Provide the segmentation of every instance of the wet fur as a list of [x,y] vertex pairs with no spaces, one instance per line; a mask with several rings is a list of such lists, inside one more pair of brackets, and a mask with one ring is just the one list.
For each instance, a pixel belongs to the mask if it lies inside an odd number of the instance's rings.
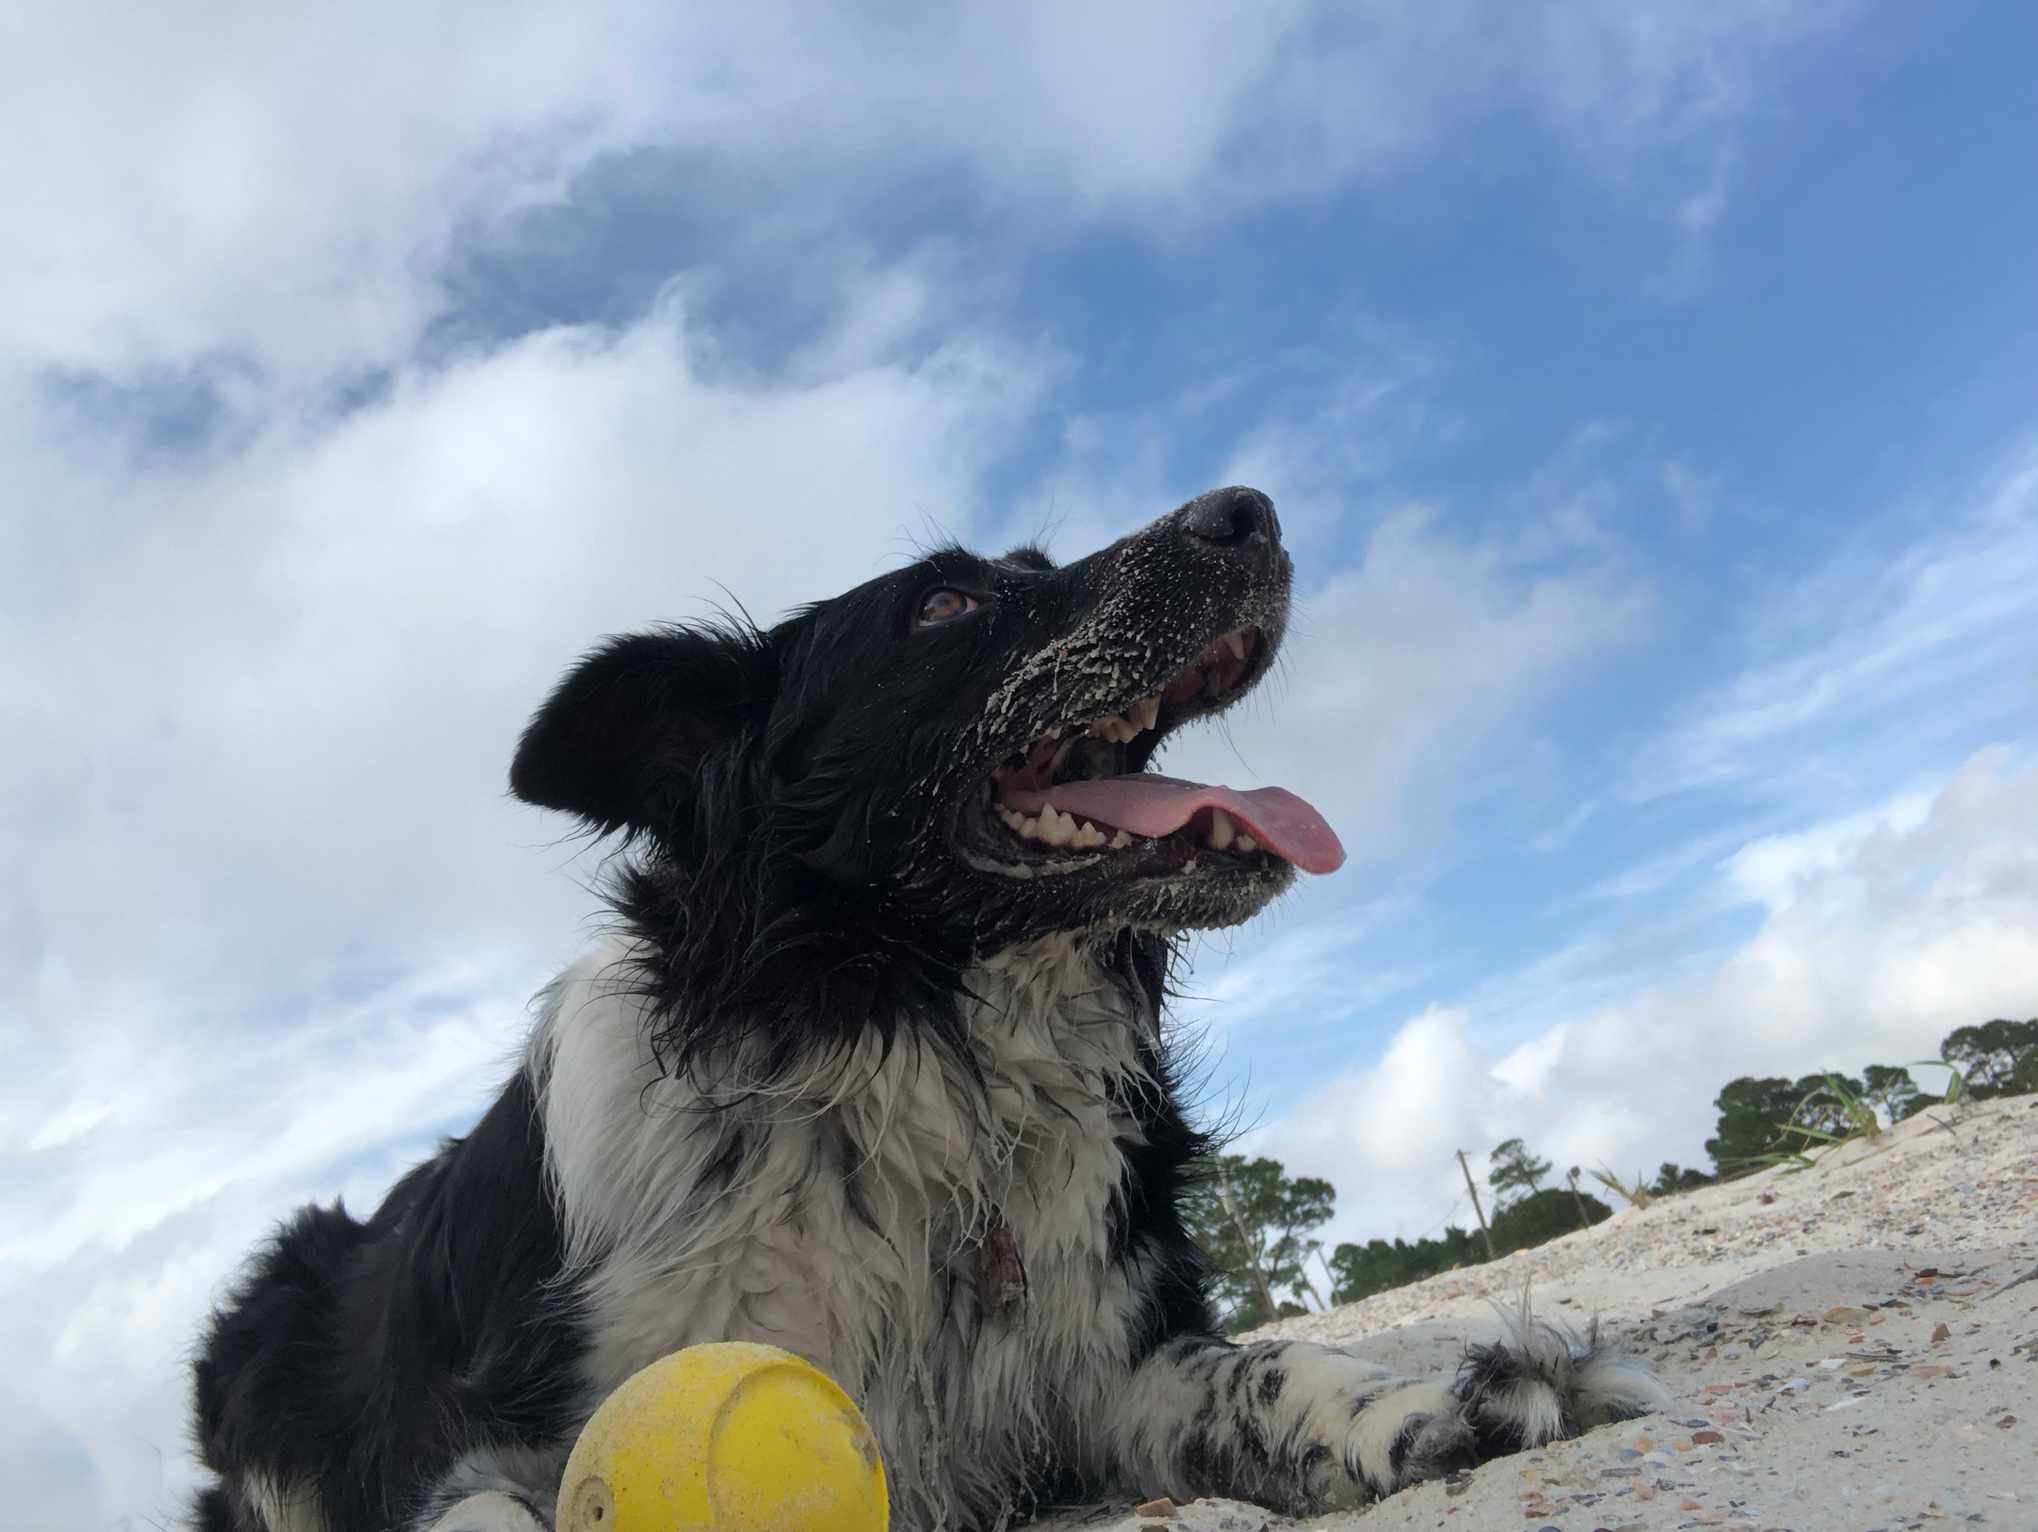
[[[1066,569],[1027,548],[992,561],[950,548],[766,629],[671,629],[610,641],[569,674],[526,731],[511,776],[517,793],[623,837],[616,934],[541,994],[527,1058],[476,1129],[406,1176],[366,1222],[335,1207],[303,1209],[254,1260],[211,1324],[195,1367],[198,1446],[218,1481],[201,1494],[191,1524],[211,1532],[547,1528],[558,1477],[577,1429],[609,1388],[668,1350],[711,1338],[768,1340],[815,1359],[855,1394],[882,1442],[900,1528],[995,1527],[1058,1495],[1131,1491],[1235,1495],[1295,1513],[1364,1502],[1406,1484],[1653,1405],[1648,1376],[1519,1316],[1509,1342],[1473,1352],[1454,1380],[1395,1380],[1337,1351],[1287,1341],[1237,1347],[1218,1336],[1182,1201],[1206,1142],[1188,1120],[1163,1008],[1178,933],[1241,921],[1285,887],[1292,870],[1269,856],[1186,868],[1079,857],[1020,863],[974,806],[990,770],[1050,724],[1113,711],[1184,666],[1219,633],[1248,622],[1278,645],[1290,575],[1270,506],[1248,491],[1221,491]],[[930,587],[977,594],[980,611],[945,630],[916,631],[910,616]],[[1017,1296],[986,1255],[1007,1240],[1020,1261]]]

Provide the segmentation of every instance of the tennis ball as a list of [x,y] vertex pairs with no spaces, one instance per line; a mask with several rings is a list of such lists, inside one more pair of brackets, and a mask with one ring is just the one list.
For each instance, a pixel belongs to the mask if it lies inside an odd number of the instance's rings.
[[857,1407],[833,1380],[797,1356],[765,1344],[726,1342],[692,1346],[662,1358],[629,1378],[602,1403],[581,1432],[564,1471],[557,1509],[558,1532],[884,1532],[888,1525],[886,1482],[875,1439]]

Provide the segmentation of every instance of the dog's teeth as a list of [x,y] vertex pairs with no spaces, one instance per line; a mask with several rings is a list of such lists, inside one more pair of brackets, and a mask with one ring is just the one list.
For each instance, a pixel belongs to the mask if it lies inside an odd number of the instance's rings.
[[1228,848],[1235,838],[1235,828],[1231,819],[1222,809],[1213,809],[1208,843],[1212,848],[1222,850]]
[[1249,854],[1258,850],[1258,845],[1250,835],[1242,833],[1237,837],[1232,849],[1239,854]]
[[1089,733],[1116,743],[1128,743],[1139,731],[1140,726],[1120,715],[1108,715],[1094,721],[1089,728]]
[[1072,816],[1059,812],[1050,805],[1044,805],[1039,816],[1039,837],[1050,845],[1063,846],[1069,844],[1075,833],[1075,823]]
[[1106,836],[1093,823],[1086,821],[1071,836],[1069,843],[1073,847],[1086,849],[1106,844]]
[[1136,726],[1137,730],[1148,730],[1155,727],[1160,706],[1160,698],[1156,694],[1135,703],[1128,710],[1128,716]]
[[999,806],[998,811],[999,816],[1005,824],[1016,832],[1021,831],[1025,822],[1023,816],[1016,811],[1004,806]]
[[1112,849],[1122,850],[1131,845],[1132,838],[1126,830],[1119,829],[1111,839],[1109,844]]
[[1038,816],[1025,816],[1017,827],[1020,834],[1028,838],[1040,838],[1040,820]]
[[1236,630],[1224,635],[1224,643],[1235,659],[1244,660],[1246,653],[1246,638],[1244,632]]

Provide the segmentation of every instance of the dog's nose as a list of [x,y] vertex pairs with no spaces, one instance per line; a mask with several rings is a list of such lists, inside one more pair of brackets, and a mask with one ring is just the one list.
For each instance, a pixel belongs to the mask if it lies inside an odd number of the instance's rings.
[[1243,486],[1231,486],[1207,492],[1183,507],[1181,529],[1198,540],[1222,548],[1276,544],[1279,540],[1279,523],[1271,500],[1258,490]]

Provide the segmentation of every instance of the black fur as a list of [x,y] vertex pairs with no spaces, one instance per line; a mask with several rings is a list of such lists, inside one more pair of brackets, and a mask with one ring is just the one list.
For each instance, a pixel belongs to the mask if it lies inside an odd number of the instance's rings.
[[[568,1298],[549,1285],[560,1269],[560,1235],[543,1173],[542,1150],[529,1081],[519,1073],[475,1129],[403,1178],[368,1222],[356,1222],[339,1206],[302,1209],[258,1258],[215,1319],[194,1369],[198,1439],[204,1461],[225,1474],[254,1467],[274,1481],[312,1486],[331,1528],[388,1528],[411,1514],[425,1485],[476,1441],[538,1446],[574,1430],[583,1414],[572,1365],[585,1342]],[[262,1528],[248,1508],[237,1522],[223,1492],[210,1491],[197,1526]]]

